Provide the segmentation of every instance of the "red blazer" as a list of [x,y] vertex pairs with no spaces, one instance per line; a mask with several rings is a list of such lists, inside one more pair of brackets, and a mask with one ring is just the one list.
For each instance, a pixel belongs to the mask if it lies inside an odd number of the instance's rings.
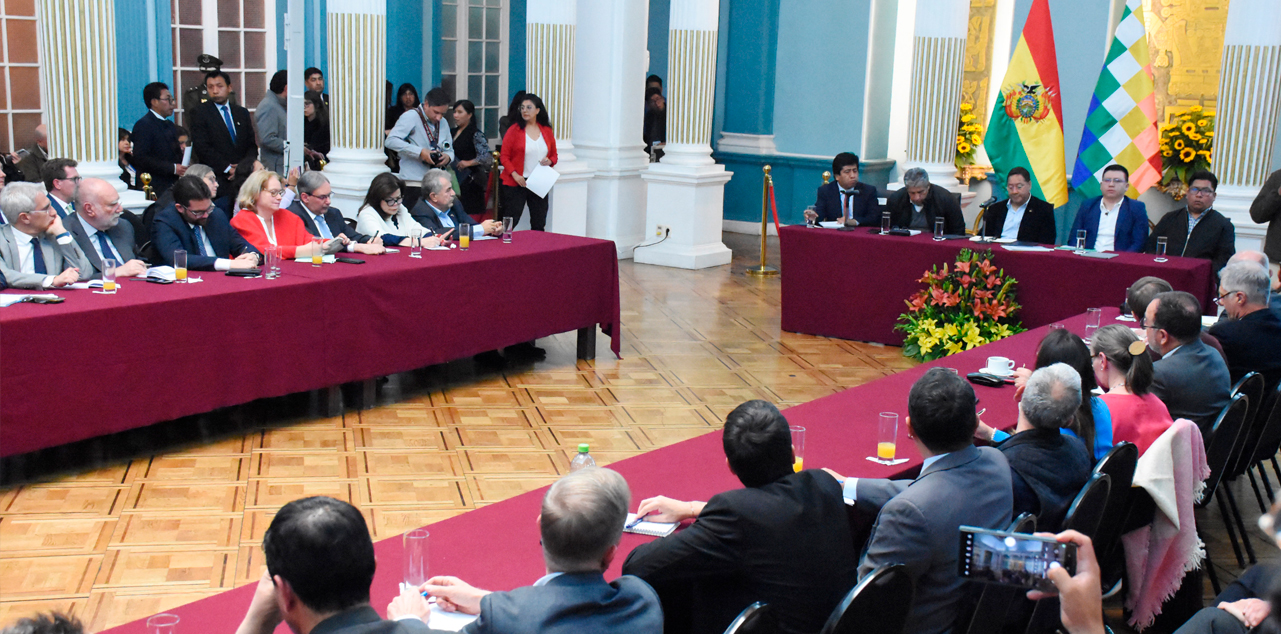
[[[296,257],[296,247],[312,242],[313,237],[307,230],[301,218],[286,209],[279,209],[273,215],[273,222],[278,246],[281,248],[281,258],[292,259]],[[231,224],[244,239],[264,254],[270,244],[263,226],[253,210],[241,209],[231,221]]]
[[[523,124],[518,123],[509,127],[503,138],[500,156],[500,162],[503,168],[501,176],[503,184],[510,186],[518,186],[511,174],[521,173],[523,175],[525,156],[525,143],[528,138],[525,132]],[[558,159],[554,134],[550,127],[540,126],[542,137],[548,148],[548,158],[553,166],[557,163]]]

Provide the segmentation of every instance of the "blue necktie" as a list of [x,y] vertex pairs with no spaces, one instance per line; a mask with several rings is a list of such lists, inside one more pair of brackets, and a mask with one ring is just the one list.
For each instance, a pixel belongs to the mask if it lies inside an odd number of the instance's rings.
[[197,253],[202,256],[206,256],[207,255],[204,248],[204,238],[201,226],[196,224],[194,231]]
[[327,224],[323,216],[316,216],[314,220],[321,238],[328,240],[334,237]]
[[223,105],[218,107],[222,114],[225,123],[227,127],[233,143],[236,143],[237,137],[234,124],[228,106]]
[[43,250],[39,238],[32,238],[31,242],[33,253],[33,261],[34,273],[43,275],[47,275],[48,273],[43,254]]
[[96,236],[102,252],[102,259],[112,259],[116,260],[118,264],[123,264],[122,260],[112,247],[103,232],[97,232]]

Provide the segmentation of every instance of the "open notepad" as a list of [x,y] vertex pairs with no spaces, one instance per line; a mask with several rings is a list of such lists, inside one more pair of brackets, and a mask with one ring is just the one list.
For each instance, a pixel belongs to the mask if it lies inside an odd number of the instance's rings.
[[678,525],[677,523],[666,523],[654,522],[642,520],[638,522],[636,513],[629,513],[626,520],[624,531],[648,536],[663,537],[670,535],[675,531]]

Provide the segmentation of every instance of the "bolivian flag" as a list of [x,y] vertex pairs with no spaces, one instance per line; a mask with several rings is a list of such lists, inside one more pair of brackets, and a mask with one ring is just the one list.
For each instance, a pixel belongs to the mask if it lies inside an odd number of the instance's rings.
[[1034,0],[1032,7],[1012,57],[990,120],[984,146],[995,171],[1003,176],[1013,167],[1024,166],[1032,175],[1032,194],[1059,207],[1068,201],[1062,110],[1052,24],[1047,0]]

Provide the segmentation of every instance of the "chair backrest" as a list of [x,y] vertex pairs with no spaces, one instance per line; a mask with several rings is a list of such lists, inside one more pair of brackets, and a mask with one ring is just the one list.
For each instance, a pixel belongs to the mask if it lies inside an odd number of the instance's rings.
[[1256,372],[1249,372],[1232,389],[1231,396],[1240,394],[1246,396],[1249,403],[1238,442],[1238,450],[1226,475],[1230,480],[1242,475],[1252,459],[1257,446],[1265,419],[1258,415],[1262,403],[1265,386],[1264,376]]
[[1207,465],[1212,472],[1206,482],[1206,494],[1198,505],[1202,507],[1209,503],[1225,473],[1235,455],[1248,408],[1248,398],[1243,394],[1238,394],[1232,398],[1219,415],[1209,434],[1209,438],[1205,440]]
[[773,631],[770,605],[757,601],[748,606],[734,619],[726,630],[724,634],[766,634]]
[[914,585],[904,564],[894,564],[881,567],[869,574],[852,589],[836,607],[819,634],[902,634],[914,594]]
[[1110,490],[1110,475],[1097,473],[1092,475],[1069,507],[1062,526],[1062,530],[1076,530],[1094,540],[1105,510]]
[[1008,530],[1010,532],[1030,534],[1036,531],[1037,516],[1031,513],[1025,512],[1014,519]]
[[1258,418],[1263,420],[1260,436],[1251,463],[1256,463],[1274,456],[1281,450],[1281,384],[1278,384],[1259,411]]
[[1096,555],[1101,559],[1109,554],[1119,540],[1131,500],[1131,487],[1138,460],[1137,446],[1128,442],[1121,442],[1110,450],[1095,466],[1093,474],[1107,474],[1110,479],[1109,492],[1102,517],[1094,539]]

